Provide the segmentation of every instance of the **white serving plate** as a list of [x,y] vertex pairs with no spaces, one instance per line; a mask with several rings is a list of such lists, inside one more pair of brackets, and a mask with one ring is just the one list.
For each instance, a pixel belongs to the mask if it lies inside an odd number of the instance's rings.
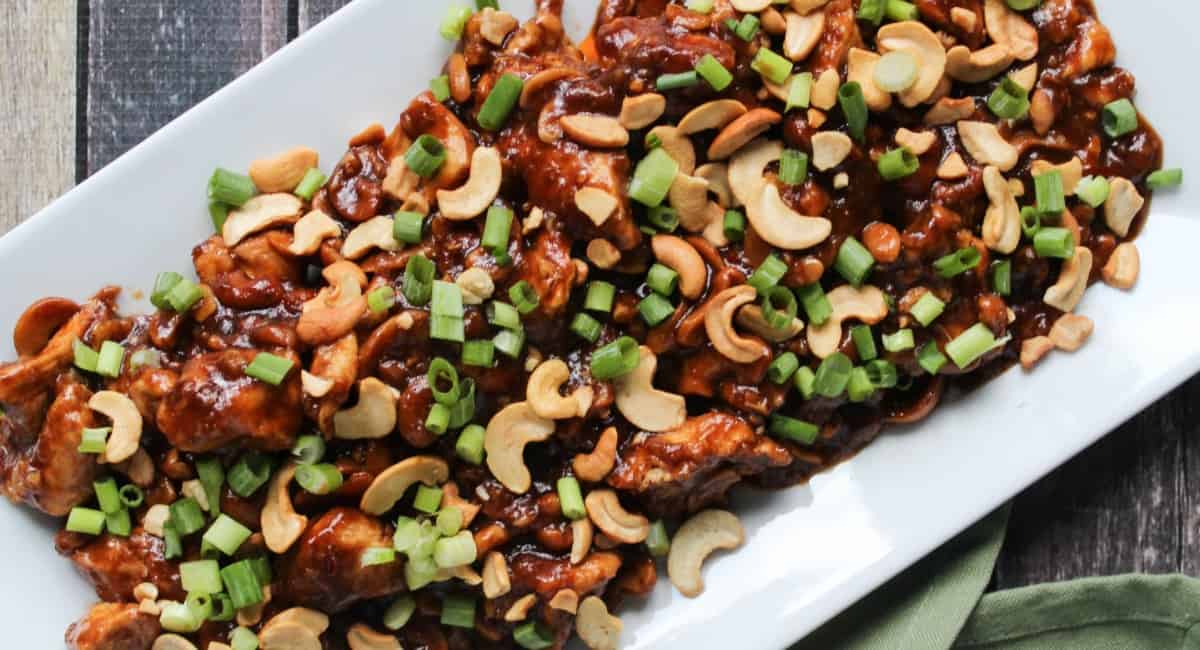
[[[747,542],[740,551],[713,558],[706,567],[707,590],[699,599],[687,600],[663,582],[648,601],[625,613],[624,648],[781,648],[796,641],[1200,370],[1200,288],[1185,260],[1194,260],[1200,243],[1200,185],[1194,182],[1180,190],[1155,197],[1151,221],[1140,241],[1143,280],[1132,294],[1098,286],[1089,291],[1079,309],[1098,323],[1093,340],[1077,355],[1055,353],[1031,375],[1015,370],[910,430],[891,431],[859,456],[799,488],[773,494],[738,493],[734,503],[746,526]],[[359,0],[168,126],[0,240],[0,358],[14,358],[7,334],[24,307],[39,297],[56,294],[83,300],[106,282],[145,291],[161,269],[190,270],[190,249],[211,232],[205,208],[204,183],[215,165],[244,169],[253,158],[302,143],[320,150],[326,171],[339,159],[348,138],[373,120],[391,126],[409,101],[440,68],[451,47],[436,36],[444,3],[412,0]],[[1200,60],[1200,42],[1190,28],[1200,21],[1200,5],[1167,0],[1102,0],[1099,12],[1117,37],[1121,63],[1136,73],[1141,89],[1139,104],[1167,141],[1167,164],[1200,173],[1200,123],[1191,107],[1200,104],[1200,92],[1189,82],[1192,62]],[[0,508],[0,565],[8,587],[0,592],[0,618],[9,646],[59,648],[64,631],[96,599],[88,586],[52,548],[55,522],[4,503]],[[576,36],[586,32],[594,13],[594,0],[568,0],[567,26]],[[533,2],[505,1],[509,8],[528,16]],[[379,56],[361,57],[362,43],[376,43]]]

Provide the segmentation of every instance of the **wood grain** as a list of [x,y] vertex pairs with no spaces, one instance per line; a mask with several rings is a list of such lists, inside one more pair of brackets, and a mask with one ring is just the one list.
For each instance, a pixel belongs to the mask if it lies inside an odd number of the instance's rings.
[[76,143],[76,0],[5,0],[0,6],[0,123],[0,212],[0,235],[50,202],[74,183]]
[[286,7],[278,0],[231,0],[211,1],[183,0],[91,0],[90,20],[87,134],[89,172],[94,172],[168,122],[245,71],[287,40]]
[[323,20],[349,2],[349,0],[299,0],[298,16],[299,20],[299,32],[303,33]]

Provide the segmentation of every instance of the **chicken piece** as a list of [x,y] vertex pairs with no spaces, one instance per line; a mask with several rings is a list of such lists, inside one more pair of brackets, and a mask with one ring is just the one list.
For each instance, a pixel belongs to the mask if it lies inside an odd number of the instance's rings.
[[467,178],[476,140],[458,118],[443,104],[437,101],[429,91],[416,97],[401,116],[400,125],[404,132],[414,140],[424,134],[432,135],[445,145],[447,157],[436,176],[422,183],[422,190],[431,203],[435,198],[437,189],[456,187]]
[[732,46],[718,38],[703,32],[693,32],[670,15],[664,14],[641,18],[629,16],[616,17],[600,26],[596,33],[596,50],[604,64],[628,69],[631,76],[652,84],[662,74],[689,71],[706,55],[710,54],[728,69],[734,69],[736,55]]
[[[265,240],[259,237],[249,239],[234,250],[228,248],[220,236],[215,235],[193,248],[193,264],[200,280],[211,289],[216,297],[222,304],[239,309],[260,309],[277,305],[283,298],[285,290],[281,278],[272,273],[262,273],[271,267],[261,264],[247,265],[243,256],[253,259],[265,254]],[[240,251],[242,255],[236,255],[234,251]]]
[[157,425],[172,445],[183,451],[201,453],[232,445],[237,445],[267,451],[290,450],[302,421],[300,373],[293,370],[281,385],[277,387],[245,375],[245,370],[258,353],[254,350],[232,349],[198,356],[187,361],[174,388],[162,401],[157,412]]
[[592,552],[579,564],[571,565],[569,557],[555,558],[538,553],[516,552],[507,560],[512,574],[511,581],[515,593],[533,591],[547,601],[562,589],[571,589],[581,596],[601,592],[607,583],[617,575],[622,565],[621,557],[612,552]]
[[363,222],[379,214],[384,199],[382,181],[386,176],[388,169],[388,163],[381,154],[377,143],[355,145],[344,155],[332,174],[326,188],[322,191],[326,201],[336,210],[336,215],[353,222]]
[[359,601],[391,595],[406,590],[403,562],[361,567],[361,555],[369,548],[392,548],[392,527],[356,509],[338,507],[327,512],[309,526],[282,562],[277,580],[282,586],[281,592],[292,603],[317,609],[331,614],[342,611]]
[[862,40],[857,21],[855,3],[851,0],[833,0],[825,6],[825,27],[819,42],[808,60],[808,70],[817,76],[826,70],[840,71],[850,49],[862,46]]
[[537,314],[548,319],[560,317],[566,306],[573,288],[576,269],[571,259],[570,242],[562,233],[548,228],[541,228],[534,245],[526,250],[519,264],[518,280],[523,280],[529,283],[539,298]]
[[165,542],[160,538],[152,535],[137,526],[128,538],[106,534],[96,537],[83,537],[64,531],[55,539],[59,553],[70,558],[93,585],[99,597],[107,601],[136,601],[133,592],[138,583],[149,582],[157,587],[161,598],[182,602],[185,597],[176,564],[165,559]]
[[140,612],[137,604],[123,603],[105,603],[97,603],[85,616],[70,626],[65,634],[65,641],[69,650],[150,650],[154,641],[160,633],[159,621],[154,617]]
[[55,398],[48,411],[35,444],[25,448],[15,448],[8,439],[3,441],[3,465],[4,490],[13,501],[26,503],[53,516],[65,516],[72,508],[85,502],[93,492],[92,484],[98,474],[97,455],[78,452],[82,429],[96,426],[95,416],[87,404],[92,394],[73,373],[66,373],[59,378]]
[[740,418],[725,413],[710,412],[703,415],[691,417],[678,429],[660,434],[644,434],[634,438],[624,449],[617,467],[607,480],[613,487],[638,494],[649,511],[656,516],[677,515],[695,511],[723,499],[727,490],[743,478],[790,463],[791,457],[786,448],[769,438],[756,433]]
[[332,435],[333,431],[333,417],[336,412],[347,399],[356,378],[359,345],[355,333],[350,333],[335,342],[317,347],[314,351],[310,371],[313,375],[332,382],[328,391],[318,398],[306,394],[303,396],[305,411],[318,425],[321,430]]

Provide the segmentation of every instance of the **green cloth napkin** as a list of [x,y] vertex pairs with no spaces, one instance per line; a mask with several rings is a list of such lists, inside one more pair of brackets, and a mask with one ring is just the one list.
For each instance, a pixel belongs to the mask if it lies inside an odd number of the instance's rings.
[[947,650],[954,648],[977,650],[1200,650],[1200,580],[1178,575],[1154,576],[1136,574],[1102,578],[1088,578],[984,594],[1005,533],[1008,517],[1007,506],[989,516],[794,646],[791,650]]

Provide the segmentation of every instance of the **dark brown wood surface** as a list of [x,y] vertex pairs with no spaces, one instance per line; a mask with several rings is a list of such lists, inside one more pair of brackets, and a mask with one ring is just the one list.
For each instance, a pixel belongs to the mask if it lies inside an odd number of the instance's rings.
[[[73,175],[77,181],[103,166],[169,121],[344,4],[341,0],[8,0],[0,4],[0,86],[7,102],[0,105],[0,119],[19,128],[0,130],[0,233],[64,190]],[[1196,378],[1018,497],[1007,542],[996,571],[994,587],[1001,588],[1076,577],[1138,571],[1200,573],[1200,552],[1195,552],[1200,521],[1200,378]]]

